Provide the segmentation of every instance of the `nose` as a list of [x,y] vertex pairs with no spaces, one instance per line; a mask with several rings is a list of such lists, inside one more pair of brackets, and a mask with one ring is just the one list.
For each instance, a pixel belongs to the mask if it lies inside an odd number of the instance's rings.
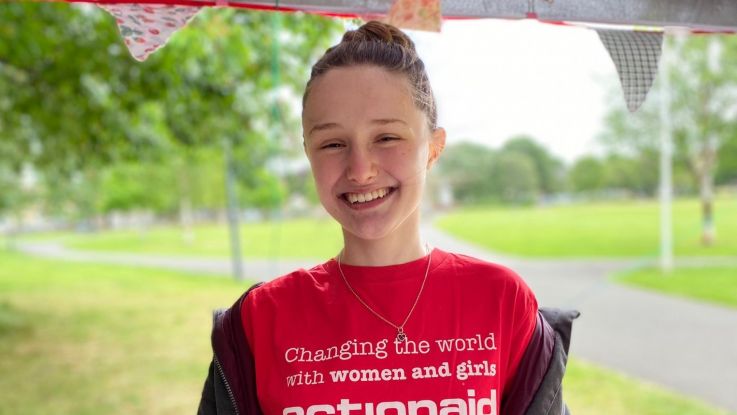
[[346,173],[347,175],[347,179],[355,183],[360,184],[369,183],[375,179],[378,173],[378,168],[373,158],[370,150],[356,146],[350,148],[348,156]]

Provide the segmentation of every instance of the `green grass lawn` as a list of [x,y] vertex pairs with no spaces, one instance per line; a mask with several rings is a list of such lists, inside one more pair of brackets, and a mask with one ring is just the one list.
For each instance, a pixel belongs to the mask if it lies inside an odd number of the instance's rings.
[[188,276],[166,271],[86,264],[77,264],[40,260],[0,251],[0,414],[177,414],[194,412],[211,355],[209,340],[212,309],[230,305],[248,285],[224,278]]
[[[656,257],[659,249],[659,214],[657,201],[624,201],[620,202],[594,203],[541,207],[472,207],[458,210],[438,218],[436,224],[442,229],[461,238],[499,252],[529,257]],[[116,231],[82,234],[63,233],[42,236],[56,238],[71,247],[87,250],[137,252],[155,254],[224,257],[229,255],[229,238],[226,225],[196,225],[193,239],[188,242],[178,226],[161,226],[139,231]],[[242,251],[246,257],[257,258],[326,258],[336,254],[343,242],[339,226],[330,217],[320,220],[303,219],[244,224],[241,228]],[[700,205],[697,199],[678,200],[674,204],[673,214],[674,220],[675,252],[677,256],[737,256],[737,198],[720,197],[716,203],[717,243],[712,247],[703,247],[700,242]]]
[[[224,278],[195,276],[167,271],[43,260],[0,250],[0,412],[11,414],[170,414],[193,413],[199,400],[203,380],[211,355],[209,340],[212,308],[230,305],[248,285]],[[566,379],[565,395],[575,415],[598,414],[614,415],[685,414],[696,415],[716,414],[720,412],[672,393],[585,363],[572,360]]]
[[695,400],[686,398],[649,383],[640,381],[625,375],[598,367],[588,362],[573,359],[569,361],[564,381],[564,399],[574,415],[600,414],[605,415],[617,414],[648,415],[686,415],[709,414],[727,414],[727,412],[717,410]]
[[[230,243],[227,225],[195,225],[192,240],[188,241],[183,236],[182,228],[174,226],[161,226],[139,231],[115,231],[92,233],[62,233],[41,235],[41,238],[58,240],[70,247],[86,250],[131,252],[152,254],[223,257],[230,256]],[[327,258],[336,255],[342,245],[342,236],[339,225],[329,217],[321,220],[312,220],[306,219],[250,223],[242,225],[240,229],[241,248],[244,256],[254,258],[288,257],[293,258]]]
[[[462,209],[439,218],[435,223],[442,229],[461,238],[499,252],[528,257],[646,257],[657,256],[659,249],[659,206],[657,201],[627,201],[623,202],[593,203],[540,207],[512,208],[479,207]],[[697,199],[676,200],[673,207],[675,254],[689,256],[737,256],[737,198],[720,197],[715,204],[715,221],[717,229],[717,243],[712,247],[703,247],[700,242],[700,205]]]
[[665,293],[737,308],[737,267],[684,267],[675,269],[671,274],[663,274],[658,268],[645,268],[632,271],[616,276],[617,281],[633,286]]
[[207,278],[156,270],[46,261],[0,252],[0,412],[10,414],[177,414],[194,412],[210,356],[209,336],[212,308],[230,305],[247,286],[224,278]]

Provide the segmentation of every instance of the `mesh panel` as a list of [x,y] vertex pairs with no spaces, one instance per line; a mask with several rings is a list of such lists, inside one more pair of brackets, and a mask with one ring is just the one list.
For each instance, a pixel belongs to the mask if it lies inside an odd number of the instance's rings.
[[645,99],[652,85],[658,69],[658,64],[661,53],[663,36],[662,32],[651,32],[612,30],[597,29],[596,31],[615,64],[623,90],[629,112],[637,111]]

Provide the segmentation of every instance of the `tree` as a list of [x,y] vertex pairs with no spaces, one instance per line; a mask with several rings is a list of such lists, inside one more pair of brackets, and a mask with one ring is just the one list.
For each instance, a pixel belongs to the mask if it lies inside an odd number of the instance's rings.
[[170,189],[177,189],[176,172],[168,166],[151,163],[139,163],[123,162],[106,168],[102,171],[100,187],[100,202],[102,214],[115,211],[126,212],[143,209],[159,213],[171,212],[176,209],[179,193]]
[[[737,116],[737,40],[732,36],[691,36],[678,48],[681,52],[676,64],[666,68],[672,80],[670,94],[672,98],[669,110],[675,147],[674,159],[677,165],[683,165],[690,171],[699,190],[702,207],[702,240],[704,244],[711,244],[715,238],[713,216],[714,183],[720,149],[730,147],[729,143],[737,137],[735,133]],[[636,115],[628,115],[622,105],[615,104],[610,108],[606,120],[606,130],[600,139],[612,150],[632,156],[639,154],[651,159],[646,163],[652,166],[657,165],[653,155],[657,154],[658,148],[660,91],[656,84],[651,92],[647,102]],[[666,48],[674,48],[675,42],[669,38]]]
[[10,3],[0,8],[0,19],[3,23],[0,33],[0,91],[13,91],[2,95],[4,109],[0,114],[5,131],[3,139],[12,140],[38,169],[53,164],[56,170],[71,176],[80,166],[98,162],[104,162],[123,154],[133,156],[145,146],[144,138],[135,134],[128,109],[140,101],[141,88],[132,87],[141,77],[141,71],[125,60],[116,29],[99,10],[88,7],[74,7],[64,4]]
[[21,178],[19,174],[7,166],[0,163],[0,216],[4,213],[8,213],[16,217],[20,216],[20,211],[30,202],[32,195],[28,194],[21,186]]
[[[298,136],[297,116],[286,109],[301,92],[308,73],[307,67],[341,29],[340,23],[324,17],[294,13],[284,16],[263,12],[226,10],[222,9],[204,11],[188,26],[175,35],[166,47],[152,55],[145,63],[135,62],[126,52],[111,16],[95,7],[53,3],[11,3],[0,8],[0,133],[13,149],[13,163],[19,166],[21,154],[41,174],[63,188],[62,181],[73,188],[92,172],[100,173],[108,167],[133,163],[167,166],[179,169],[179,188],[183,198],[194,201],[198,198],[185,190],[205,186],[188,184],[200,179],[189,171],[202,147],[221,153],[226,140],[233,149],[237,178],[248,189],[274,184],[262,170],[267,159],[288,146],[285,142]],[[250,198],[255,203],[274,203],[268,197]],[[222,181],[206,185],[212,187],[224,186]],[[143,169],[153,174],[157,169]]]
[[564,180],[565,172],[563,162],[552,155],[547,148],[537,142],[532,138],[528,136],[517,136],[508,140],[501,149],[504,152],[517,152],[525,155],[533,162],[535,171],[539,185],[539,191],[548,195],[558,192],[562,189]]
[[494,184],[495,192],[501,201],[509,203],[530,203],[534,201],[539,193],[539,185],[538,176],[535,163],[529,156],[523,153],[512,151],[501,151],[496,154],[493,163],[491,167],[492,173],[489,179]]
[[461,202],[476,202],[486,199],[491,199],[497,194],[492,180],[493,174],[492,169],[494,154],[492,149],[480,144],[465,141],[447,146],[438,161],[437,168],[438,172],[437,176],[451,187],[454,199]]
[[569,173],[569,179],[574,191],[579,192],[595,192],[603,189],[605,185],[605,170],[601,161],[592,156],[586,156],[577,160],[572,167]]
[[101,212],[100,182],[101,176],[97,168],[88,168],[77,170],[68,177],[66,172],[56,173],[53,166],[47,166],[39,175],[40,206],[47,215],[70,220],[87,229],[92,229],[96,227],[96,216]]
[[733,137],[737,118],[737,55],[737,42],[733,39],[722,36],[694,37],[683,45],[683,62],[679,62],[673,74],[673,84],[686,86],[682,88],[674,88],[672,114],[680,122],[674,136],[678,147],[686,160],[698,184],[702,206],[702,242],[707,245],[712,244],[715,237],[713,214],[714,184],[719,150],[726,140]]
[[715,183],[718,185],[728,185],[737,186],[737,135],[737,128],[733,132],[733,136],[725,140],[720,149],[718,159],[717,168],[715,176]]
[[500,150],[496,151],[484,145],[471,142],[460,142],[447,147],[438,163],[438,178],[450,186],[454,199],[461,202],[497,201],[507,203],[531,203],[543,193],[551,194],[562,189],[564,173],[563,163],[551,155],[547,149],[527,136],[519,136],[508,141]]
[[602,188],[626,190],[640,196],[652,196],[657,189],[658,183],[658,170],[653,168],[652,155],[626,156],[617,153],[606,156],[601,162],[602,174],[603,174],[600,185]]
[[[19,212],[28,201],[28,196],[21,186],[22,162],[22,154],[20,149],[10,140],[4,138],[4,131],[0,122],[0,217],[5,213],[14,213],[17,217]],[[0,94],[0,102],[2,97]]]

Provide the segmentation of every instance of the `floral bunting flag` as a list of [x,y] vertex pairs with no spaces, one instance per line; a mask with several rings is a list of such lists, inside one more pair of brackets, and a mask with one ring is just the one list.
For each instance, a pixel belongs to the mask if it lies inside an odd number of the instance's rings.
[[98,4],[98,6],[111,14],[115,19],[125,43],[134,59],[141,61],[146,60],[149,55],[164,45],[173,33],[186,25],[199,11],[201,7],[149,4]]
[[442,21],[440,0],[395,0],[386,17],[383,21],[403,29],[421,30],[439,32],[441,28]]

